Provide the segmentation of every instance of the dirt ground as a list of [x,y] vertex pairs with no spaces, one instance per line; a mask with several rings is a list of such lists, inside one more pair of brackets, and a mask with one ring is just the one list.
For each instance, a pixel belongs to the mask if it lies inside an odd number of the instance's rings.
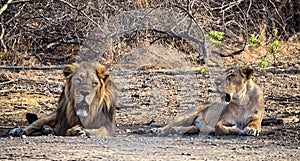
[[[19,126],[23,127],[27,125],[25,118],[27,112],[35,113],[41,117],[55,110],[57,102],[63,83],[62,72],[58,70],[46,71],[23,70],[17,71],[1,70],[0,75],[0,160],[124,160],[298,160],[300,156],[300,65],[300,43],[289,43],[280,53],[276,54],[276,66],[271,65],[261,72],[256,72],[254,80],[263,88],[266,101],[266,110],[262,133],[259,137],[243,136],[216,136],[212,134],[159,137],[155,137],[148,134],[138,134],[139,130],[151,129],[150,122],[166,123],[179,113],[198,104],[205,102],[210,98],[209,89],[213,87],[208,70],[206,74],[200,74],[199,70],[202,66],[190,61],[191,57],[177,51],[161,50],[157,47],[146,49],[152,53],[160,53],[163,57],[158,55],[151,57],[150,61],[144,61],[145,55],[141,54],[138,56],[129,52],[123,59],[110,68],[113,78],[119,92],[118,103],[116,137],[70,137],[46,136],[13,138],[8,136],[9,129]],[[264,51],[260,49],[251,49],[235,57],[222,58],[225,67],[247,62],[257,69]],[[176,53],[176,57],[169,53]]]

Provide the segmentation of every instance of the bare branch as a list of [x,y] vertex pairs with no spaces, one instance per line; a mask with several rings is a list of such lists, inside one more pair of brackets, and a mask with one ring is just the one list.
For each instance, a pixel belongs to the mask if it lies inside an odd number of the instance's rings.
[[82,14],[95,25],[100,29],[101,29],[100,25],[97,23],[84,12],[83,11],[82,9],[78,9],[70,3],[64,0],[58,0],[61,2],[67,5],[73,9],[77,10],[79,12]]
[[5,29],[2,23],[0,23],[1,25],[1,33],[0,38],[1,46],[3,46],[4,50],[4,52],[7,52],[7,48],[5,44],[3,39],[5,31]]
[[12,0],[8,0],[6,4],[3,5],[0,9],[0,15],[5,11],[10,3],[12,3]]

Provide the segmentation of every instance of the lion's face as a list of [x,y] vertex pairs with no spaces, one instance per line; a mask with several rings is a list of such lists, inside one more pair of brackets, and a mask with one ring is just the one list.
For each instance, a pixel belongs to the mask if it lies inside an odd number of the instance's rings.
[[245,90],[247,81],[249,81],[254,73],[254,69],[250,67],[244,67],[239,69],[235,68],[231,68],[226,70],[221,76],[216,79],[215,83],[217,87],[217,92],[221,93],[221,99],[227,101],[225,102],[230,102],[234,96],[241,94],[244,90]]
[[71,97],[75,98],[74,99],[74,108],[77,115],[77,116],[82,117],[86,117],[88,116],[91,109],[91,105],[96,102],[94,101],[98,101],[100,100],[95,100],[96,95],[101,95],[101,89],[106,87],[105,86],[106,81],[108,78],[108,74],[104,66],[103,66],[98,63],[94,63],[90,64],[75,64],[69,65],[64,67],[64,73],[67,78],[70,82],[71,85],[70,90]]
[[101,85],[99,79],[96,74],[96,71],[94,70],[89,69],[81,68],[73,75],[71,82],[72,82],[73,92],[75,100],[74,99],[76,113],[78,116],[82,116],[85,117],[88,115],[89,111],[89,107],[91,104],[100,85]]

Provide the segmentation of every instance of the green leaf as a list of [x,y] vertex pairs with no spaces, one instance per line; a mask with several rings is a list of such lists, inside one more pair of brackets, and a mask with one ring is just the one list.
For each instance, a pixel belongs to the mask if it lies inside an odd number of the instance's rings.
[[209,36],[213,39],[215,40],[222,41],[223,40],[224,32],[220,32],[212,30],[212,31],[209,32]]
[[262,45],[262,41],[258,39],[257,38],[254,32],[253,34],[251,34],[248,40],[248,42],[252,45],[259,44],[257,45]]
[[276,28],[272,30],[273,35],[276,36],[278,35],[278,28],[277,30]]
[[200,68],[199,73],[201,74],[203,74],[207,71],[203,68]]
[[275,54],[278,50],[280,48],[280,44],[278,40],[275,40],[269,47],[269,52],[273,54]]
[[196,57],[192,56],[191,59],[192,62],[195,62],[196,61]]

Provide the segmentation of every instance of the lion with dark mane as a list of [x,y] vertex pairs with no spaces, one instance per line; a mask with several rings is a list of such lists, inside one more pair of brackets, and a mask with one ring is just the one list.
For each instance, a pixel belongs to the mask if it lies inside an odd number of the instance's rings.
[[[116,113],[115,100],[115,95],[109,73],[104,66],[97,62],[84,62],[79,64],[76,63],[64,66],[63,72],[66,81],[59,99],[57,110],[49,115],[39,119],[34,115],[26,115],[27,119],[31,124],[23,129],[21,128],[15,128],[10,131],[10,135],[17,136],[28,135],[52,134],[65,136],[86,135],[111,136],[115,133],[115,117]],[[35,116],[37,120],[31,120]]]

